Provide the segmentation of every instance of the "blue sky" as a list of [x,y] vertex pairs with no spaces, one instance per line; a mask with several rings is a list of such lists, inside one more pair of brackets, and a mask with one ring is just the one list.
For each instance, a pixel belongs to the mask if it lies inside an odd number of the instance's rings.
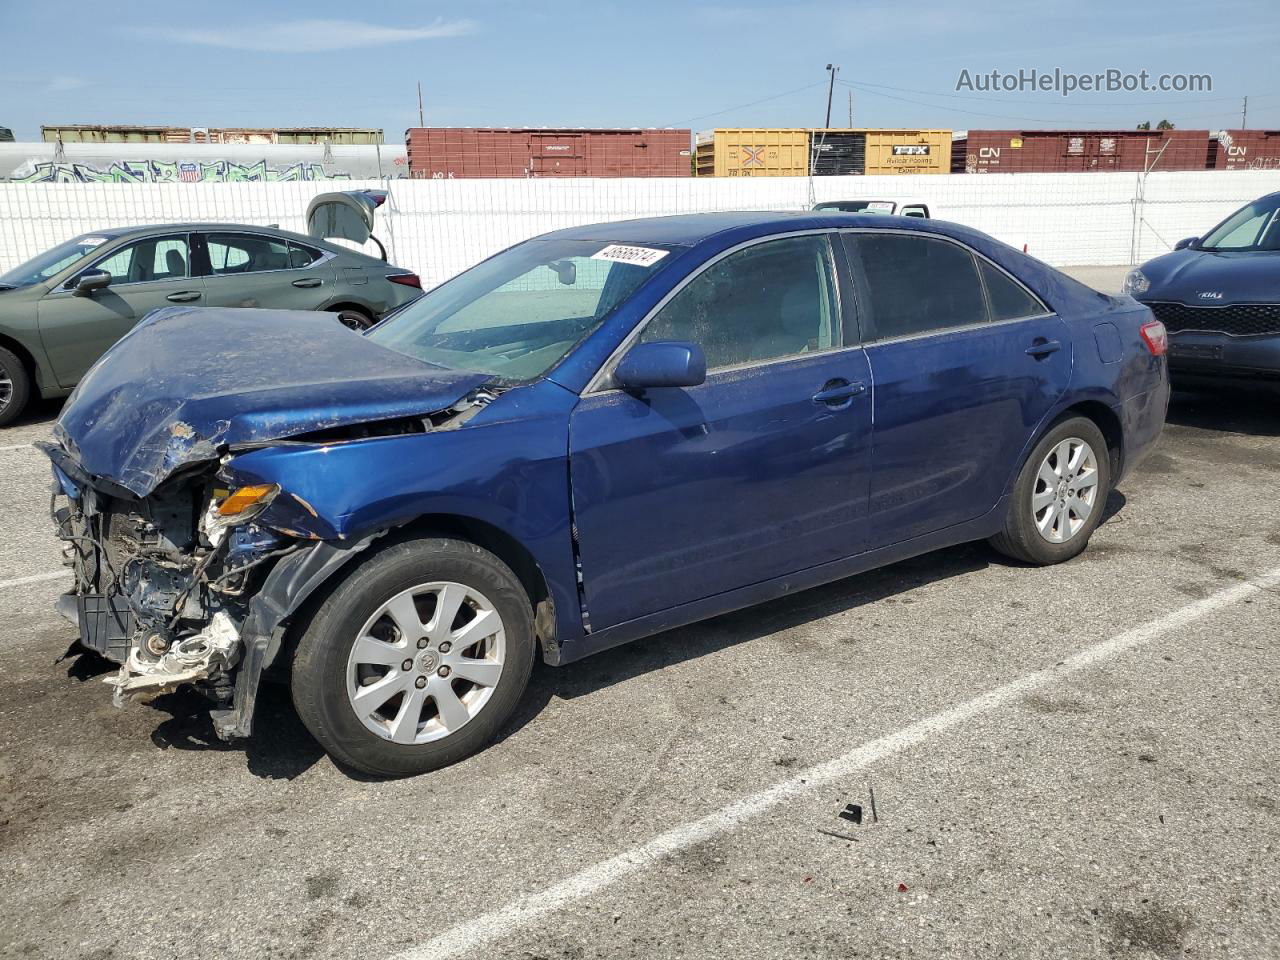
[[[975,128],[1110,126],[1124,128],[1167,117],[1183,128],[1239,127],[1241,97],[1249,95],[1249,127],[1280,128],[1280,77],[1274,69],[1274,44],[1280,32],[1280,5],[1271,0],[1128,2],[1085,0],[1049,5],[1020,0],[915,0],[810,0],[800,3],[720,2],[509,2],[505,0],[368,0],[358,3],[311,0],[306,5],[232,0],[203,5],[134,0],[116,5],[0,0],[5,54],[0,61],[0,125],[12,127],[18,139],[37,139],[41,123],[138,123],[213,126],[381,126],[393,143],[417,120],[415,83],[423,82],[427,124],[487,126],[813,126],[822,123],[826,100],[825,63],[840,65],[832,125],[846,124],[850,91],[856,126]],[[1084,73],[1108,69],[1213,75],[1212,92],[1083,94],[955,91],[959,73],[1034,68]]]

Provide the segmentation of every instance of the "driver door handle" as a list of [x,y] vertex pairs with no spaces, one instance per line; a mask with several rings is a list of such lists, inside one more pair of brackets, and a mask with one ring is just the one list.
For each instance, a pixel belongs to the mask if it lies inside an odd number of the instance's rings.
[[292,286],[300,288],[312,288],[321,286],[323,282],[321,278],[303,278],[292,281]]
[[165,298],[169,301],[178,303],[194,301],[200,299],[202,295],[200,291],[181,291],[169,295]]

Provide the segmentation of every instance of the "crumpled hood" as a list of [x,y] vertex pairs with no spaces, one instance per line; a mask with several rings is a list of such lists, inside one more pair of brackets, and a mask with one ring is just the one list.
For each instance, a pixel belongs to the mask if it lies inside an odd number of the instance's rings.
[[188,464],[216,458],[226,447],[275,440],[327,428],[433,413],[448,408],[489,379],[488,375],[446,369],[396,353],[341,325],[332,314],[294,311],[176,307],[153,312],[105,354],[78,385],[54,427],[55,437],[87,473],[145,497],[174,471]]
[[[1193,306],[1219,306],[1237,303],[1280,303],[1280,253],[1264,252],[1215,252],[1185,249],[1164,255],[1146,263],[1140,268],[1150,283],[1150,288],[1139,297],[1143,301],[1171,301]],[[1221,298],[1201,297],[1205,293],[1222,293]]]

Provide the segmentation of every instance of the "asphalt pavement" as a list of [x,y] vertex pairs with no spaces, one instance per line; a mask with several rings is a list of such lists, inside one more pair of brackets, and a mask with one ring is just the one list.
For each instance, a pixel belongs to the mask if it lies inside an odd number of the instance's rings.
[[961,546],[635,643],[559,670],[539,667],[523,707],[495,747],[443,771],[399,782],[357,778],[330,763],[302,728],[283,689],[268,690],[254,740],[231,747],[215,740],[201,699],[183,692],[117,711],[101,681],[108,667],[85,656],[58,662],[74,635],[51,607],[65,583],[47,516],[47,465],[29,441],[47,434],[55,404],[0,434],[0,598],[0,956],[71,958],[570,958],[977,957],[1280,957],[1280,905],[1274,880],[1280,840],[1280,653],[1275,629],[1280,608],[1280,409],[1275,392],[1176,393],[1162,445],[1108,502],[1107,519],[1082,557],[1052,569],[1023,568],[980,544]]

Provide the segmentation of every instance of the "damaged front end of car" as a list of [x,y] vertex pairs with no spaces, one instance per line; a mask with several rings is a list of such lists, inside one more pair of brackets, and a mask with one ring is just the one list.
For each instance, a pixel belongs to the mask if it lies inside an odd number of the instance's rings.
[[[58,610],[78,628],[78,644],[120,665],[108,679],[116,705],[153,698],[188,684],[211,700],[215,731],[226,740],[250,735],[259,682],[281,647],[287,620],[334,571],[370,545],[385,529],[351,537],[294,492],[236,473],[236,458],[279,445],[324,450],[366,440],[454,428],[491,400],[482,375],[447,371],[387,351],[334,323],[317,330],[314,315],[273,311],[163,311],[153,314],[103,357],[78,386],[54,428],[54,441],[36,444],[53,462],[52,515],[75,586],[59,600]],[[229,337],[255,340],[260,351],[214,360],[218,343]],[[300,358],[295,347],[309,337],[312,347]]]
[[76,586],[59,600],[59,611],[78,627],[79,644],[120,665],[116,673],[106,678],[118,707],[132,700],[146,701],[188,684],[212,701],[215,730],[226,739],[249,735],[260,676],[280,647],[283,622],[327,575],[369,544],[369,540],[337,544],[286,534],[255,522],[281,493],[276,485],[231,487],[216,463],[173,476],[142,499],[83,475],[60,446],[41,444],[54,462],[53,520]]

